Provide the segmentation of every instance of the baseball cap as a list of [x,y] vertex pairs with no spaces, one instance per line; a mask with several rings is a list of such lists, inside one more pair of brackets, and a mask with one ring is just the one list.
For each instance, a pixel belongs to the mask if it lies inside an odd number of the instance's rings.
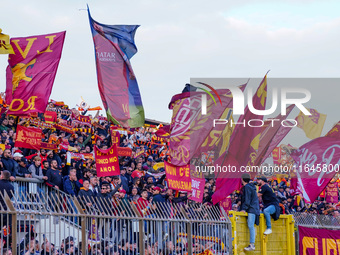
[[161,188],[156,186],[152,188],[154,189],[153,190],[161,191]]
[[26,158],[22,157],[20,161],[26,163],[24,164],[28,164],[28,162]]
[[267,178],[265,176],[261,176],[261,177],[257,179],[262,180],[265,182],[267,182]]

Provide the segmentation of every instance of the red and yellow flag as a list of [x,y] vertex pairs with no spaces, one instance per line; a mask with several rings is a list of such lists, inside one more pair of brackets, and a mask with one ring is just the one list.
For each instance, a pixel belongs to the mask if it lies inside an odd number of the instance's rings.
[[18,38],[11,38],[11,43],[14,53],[9,55],[8,62],[9,64],[6,71],[6,102],[9,106],[8,114],[19,116],[22,115],[28,115],[33,112],[45,112],[56,74],[60,59],[66,31],[59,33]]
[[[228,151],[223,153],[216,161],[216,166],[224,167],[227,166],[233,166],[238,170],[234,173],[230,172],[224,173],[220,173],[216,175],[216,191],[212,197],[213,203],[216,204],[241,186],[241,178],[242,172],[240,171],[240,167],[251,166],[255,165],[256,156],[256,152],[258,148],[258,140],[261,133],[261,127],[253,127],[246,125],[237,125],[235,128],[230,139],[230,145]],[[267,94],[267,76],[265,76],[261,82],[253,98],[253,107],[258,110],[263,110],[265,109]],[[240,116],[238,123],[246,123],[252,119],[258,119],[263,120],[263,115],[259,116],[251,112],[247,106],[245,110],[245,114]]]
[[18,125],[17,128],[17,134],[15,142],[15,147],[26,148],[38,150],[40,150],[41,146],[42,130],[38,128],[29,128]]
[[8,35],[4,34],[1,33],[2,31],[2,29],[0,29],[0,50],[0,54],[14,54],[13,48],[12,47],[10,43],[10,40]]
[[311,115],[309,116],[305,115],[300,111],[299,115],[295,118],[298,123],[298,127],[302,129],[305,133],[308,138],[313,139],[320,137],[327,115],[318,112],[317,110],[313,109],[307,109],[310,111]]

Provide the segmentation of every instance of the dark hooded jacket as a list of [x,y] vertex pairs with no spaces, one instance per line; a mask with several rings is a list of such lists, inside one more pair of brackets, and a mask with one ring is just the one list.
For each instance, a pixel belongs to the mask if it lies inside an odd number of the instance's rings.
[[80,185],[79,181],[71,181],[69,176],[65,176],[63,179],[63,186],[64,192],[73,196],[77,196],[78,193],[81,187],[81,183]]
[[243,188],[243,193],[241,199],[241,210],[243,210],[247,212],[248,213],[252,213],[256,215],[260,215],[259,202],[257,194],[257,191],[255,186],[254,183],[247,183]]

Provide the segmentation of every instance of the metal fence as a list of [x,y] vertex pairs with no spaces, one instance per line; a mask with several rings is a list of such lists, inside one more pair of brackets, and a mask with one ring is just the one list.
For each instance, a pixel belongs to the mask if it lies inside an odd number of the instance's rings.
[[1,221],[1,229],[0,238],[5,241],[0,244],[0,254],[5,254],[6,250],[11,247],[13,254],[28,254],[38,252],[42,254],[138,254],[197,254],[206,250],[211,251],[215,254],[231,254],[231,225],[229,219],[223,210],[218,207],[205,206],[194,203],[181,203],[177,204],[169,203],[141,203],[131,202],[124,198],[112,197],[72,197],[56,190],[43,190],[32,194],[26,190],[16,191],[11,200],[7,194],[0,196],[0,201],[4,201],[4,205],[0,205]]
[[297,226],[302,226],[314,228],[337,229],[340,229],[340,217],[335,217],[331,215],[325,215],[306,213],[294,213],[294,215],[295,221]]

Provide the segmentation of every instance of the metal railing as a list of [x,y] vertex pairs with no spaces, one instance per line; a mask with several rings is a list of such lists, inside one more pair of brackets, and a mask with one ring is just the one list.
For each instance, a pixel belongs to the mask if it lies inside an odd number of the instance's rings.
[[22,200],[24,195],[25,197],[27,193],[29,196],[36,197],[40,194],[42,194],[46,195],[48,191],[48,186],[46,186],[43,180],[40,180],[36,178],[30,178],[16,177],[16,178],[15,182],[12,182],[15,192],[15,196],[18,200],[20,197]]
[[140,203],[131,202],[124,198],[112,197],[72,197],[64,193],[46,189],[46,192],[41,192],[34,196],[27,191],[13,194],[12,200],[7,194],[0,196],[0,201],[5,201],[5,207],[0,205],[0,212],[4,219],[0,219],[3,230],[0,234],[1,239],[6,239],[6,244],[0,248],[0,254],[4,254],[5,247],[11,247],[13,254],[24,254],[29,251],[33,252],[37,251],[52,254],[62,254],[73,251],[74,254],[167,254],[197,254],[206,250],[211,251],[215,254],[231,254],[232,249],[231,240],[231,223],[224,211],[218,207],[213,207],[192,203],[149,203],[145,201]]

